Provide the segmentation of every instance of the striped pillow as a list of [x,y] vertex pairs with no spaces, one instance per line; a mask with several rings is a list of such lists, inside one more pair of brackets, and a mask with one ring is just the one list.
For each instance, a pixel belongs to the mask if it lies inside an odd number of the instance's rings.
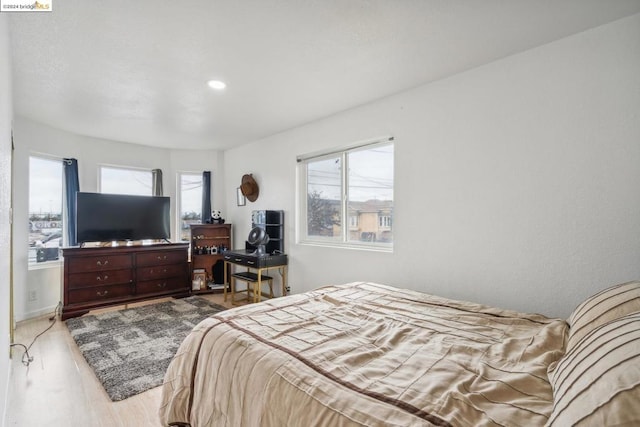
[[549,377],[554,393],[554,408],[546,426],[640,426],[640,313],[634,313],[607,323],[593,330],[565,354]]
[[594,329],[612,320],[619,318],[628,314],[640,311],[640,281],[633,281],[613,286],[606,289],[592,296],[579,305],[573,312],[567,321],[570,327],[567,347],[567,351],[573,347],[582,339]]

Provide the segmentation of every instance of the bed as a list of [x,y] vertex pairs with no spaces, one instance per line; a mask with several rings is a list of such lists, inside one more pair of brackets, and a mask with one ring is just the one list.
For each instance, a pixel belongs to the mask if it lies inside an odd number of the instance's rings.
[[584,301],[567,320],[494,308],[479,304],[452,300],[375,283],[360,282],[324,287],[311,292],[274,299],[222,312],[201,322],[182,343],[165,376],[160,409],[162,425],[177,426],[502,426],[636,425],[640,422],[640,282],[631,282],[610,288]]

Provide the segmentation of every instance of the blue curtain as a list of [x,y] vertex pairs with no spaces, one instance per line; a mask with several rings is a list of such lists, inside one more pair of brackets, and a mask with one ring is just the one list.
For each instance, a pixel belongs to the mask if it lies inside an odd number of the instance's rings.
[[152,195],[155,196],[163,196],[163,179],[162,170],[160,169],[153,169],[152,172]]
[[211,215],[211,171],[204,171],[202,177],[202,205],[201,222],[206,223],[210,219]]
[[77,246],[76,231],[76,194],[79,190],[78,165],[76,159],[68,159],[64,158],[63,163],[65,190],[66,214],[65,218],[66,222],[67,238],[67,242],[68,246]]

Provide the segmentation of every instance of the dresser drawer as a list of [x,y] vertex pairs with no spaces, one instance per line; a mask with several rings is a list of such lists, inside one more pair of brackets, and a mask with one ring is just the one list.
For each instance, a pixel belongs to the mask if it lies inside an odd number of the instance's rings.
[[223,256],[224,260],[234,264],[255,268],[263,268],[287,265],[288,261],[286,254],[268,255],[255,255],[252,251],[244,250],[246,251],[239,250],[237,251],[227,251],[223,252]]
[[131,255],[125,254],[121,255],[108,255],[98,256],[76,257],[73,258],[68,261],[68,269],[74,273],[99,271],[101,272],[107,270],[131,268],[133,264]]
[[118,284],[127,284],[133,282],[132,269],[111,270],[83,273],[70,274],[68,278],[68,288],[73,289],[100,286]]
[[136,287],[136,291],[137,295],[171,292],[169,291],[188,289],[187,281],[184,276],[180,277],[142,281],[138,281]]
[[68,291],[68,304],[75,304],[88,302],[95,303],[121,297],[125,297],[133,295],[133,284],[121,284],[119,285],[103,286],[88,288],[73,289]]
[[172,251],[166,250],[164,251],[155,251],[137,254],[136,264],[138,267],[143,266],[151,266],[167,264],[182,263],[187,262],[187,250],[177,250]]
[[182,278],[186,277],[186,264],[171,264],[167,265],[158,265],[146,267],[138,268],[136,276],[138,281],[144,280],[148,280],[160,278],[176,277],[181,276]]

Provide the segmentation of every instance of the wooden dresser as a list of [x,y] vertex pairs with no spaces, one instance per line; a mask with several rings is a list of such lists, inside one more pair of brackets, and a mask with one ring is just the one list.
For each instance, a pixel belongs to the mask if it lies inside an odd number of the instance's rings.
[[184,297],[190,294],[190,286],[188,256],[189,244],[176,243],[155,245],[90,248],[63,248],[64,263],[63,300],[62,319],[83,315],[92,309],[112,305],[117,305],[152,298],[168,296]]

